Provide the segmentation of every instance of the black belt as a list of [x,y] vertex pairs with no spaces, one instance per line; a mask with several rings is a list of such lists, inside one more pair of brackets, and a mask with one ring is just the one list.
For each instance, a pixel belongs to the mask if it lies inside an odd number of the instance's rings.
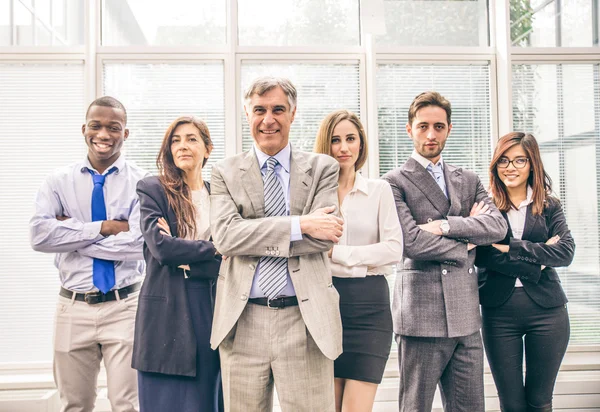
[[298,301],[296,296],[292,296],[290,297],[282,297],[274,299],[269,300],[269,299],[265,297],[261,298],[252,298],[248,300],[251,303],[263,306],[267,306],[271,308],[283,308],[291,306],[298,306]]
[[139,290],[141,286],[141,282],[133,284],[117,290],[111,290],[105,294],[99,291],[80,293],[82,292],[74,292],[61,287],[59,295],[73,300],[73,295],[75,295],[75,300],[85,302],[89,304],[96,304],[104,302],[117,300],[116,293],[114,292],[118,292],[119,299],[123,299],[127,298],[129,294]]

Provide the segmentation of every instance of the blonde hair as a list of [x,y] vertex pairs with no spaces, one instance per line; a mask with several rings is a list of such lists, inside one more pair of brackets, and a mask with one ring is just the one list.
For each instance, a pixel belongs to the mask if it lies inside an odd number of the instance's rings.
[[331,147],[334,128],[342,121],[347,120],[349,121],[355,126],[358,131],[360,142],[360,149],[358,157],[355,164],[355,170],[359,170],[365,163],[368,155],[368,149],[365,130],[357,115],[350,111],[343,109],[328,114],[322,122],[316,137],[314,148],[314,152],[325,154],[332,156]]

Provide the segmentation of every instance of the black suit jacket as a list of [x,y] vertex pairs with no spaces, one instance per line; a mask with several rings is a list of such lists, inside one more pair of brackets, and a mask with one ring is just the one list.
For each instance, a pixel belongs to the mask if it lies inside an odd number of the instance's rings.
[[[137,192],[140,199],[141,217],[141,230],[145,241],[143,251],[146,264],[146,276],[140,292],[135,328],[132,367],[140,371],[189,376],[196,376],[196,337],[194,332],[187,299],[183,271],[177,266],[188,263],[191,269],[188,273],[191,278],[204,279],[214,284],[217,277],[222,257],[215,255],[216,250],[211,241],[195,240],[187,240],[176,237],[178,233],[175,214],[169,206],[165,192],[157,177],[153,176],[145,178],[138,182]],[[163,216],[168,222],[173,237],[161,235],[156,221]]]
[[[520,279],[527,294],[539,305],[546,308],[556,307],[565,304],[568,300],[561,286],[559,276],[554,267],[568,266],[573,260],[575,244],[567,225],[561,204],[557,199],[548,197],[542,215],[533,215],[532,204],[528,205],[524,230],[521,241],[514,238],[510,226],[506,237],[501,243],[510,245],[509,253],[503,253],[490,246],[478,247],[475,263],[479,268],[480,294],[480,305],[487,307],[498,307],[507,301],[515,288],[516,277]],[[559,242],[553,245],[545,245],[546,240],[556,235],[560,236]],[[508,221],[507,214],[503,213],[504,218]],[[545,269],[541,271],[541,265],[546,265]]]

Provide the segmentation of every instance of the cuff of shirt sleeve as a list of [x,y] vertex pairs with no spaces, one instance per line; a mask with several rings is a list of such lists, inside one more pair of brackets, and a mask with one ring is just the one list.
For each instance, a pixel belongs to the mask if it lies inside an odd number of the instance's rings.
[[296,241],[302,240],[302,235],[300,223],[300,216],[292,216],[291,219],[291,233],[290,240],[291,242]]
[[102,221],[97,221],[93,222],[88,222],[84,223],[83,232],[85,238],[89,239],[98,240],[103,238],[105,237],[100,234],[101,229]]
[[350,248],[343,247],[345,246],[343,245],[334,245],[332,251],[332,256],[331,258],[334,263],[336,263],[344,265],[348,265],[349,258],[351,253]]

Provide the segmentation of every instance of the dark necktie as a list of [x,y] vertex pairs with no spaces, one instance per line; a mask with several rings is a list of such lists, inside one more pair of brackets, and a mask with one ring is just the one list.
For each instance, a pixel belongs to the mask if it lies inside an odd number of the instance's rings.
[[[258,285],[268,299],[275,299],[283,290],[287,284],[287,268],[288,258],[265,256],[260,259],[259,263],[260,271],[258,281]],[[267,217],[276,216],[283,216],[287,214],[286,209],[285,197],[282,186],[275,172],[275,167],[278,162],[274,157],[270,157],[267,161],[267,172],[263,178],[264,186],[264,195],[265,213]]]
[[[88,169],[93,179],[94,186],[92,194],[91,207],[92,221],[100,221],[107,220],[107,216],[103,190],[104,183],[106,177],[117,170],[117,167],[113,167],[104,175],[97,174],[92,170]],[[114,261],[93,258],[93,283],[101,292],[106,293],[115,285],[115,276]]]

